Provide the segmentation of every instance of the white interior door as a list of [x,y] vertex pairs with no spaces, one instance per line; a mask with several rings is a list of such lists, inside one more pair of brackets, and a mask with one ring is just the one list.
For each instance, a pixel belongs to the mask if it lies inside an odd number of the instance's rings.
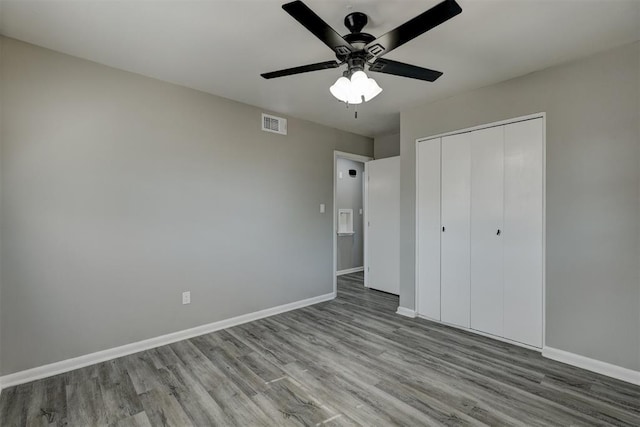
[[400,257],[399,246],[400,222],[400,157],[393,157],[368,162],[364,165],[367,177],[367,216],[368,228],[366,245],[367,249],[368,287],[395,294],[399,294]]
[[503,239],[504,251],[504,337],[537,347],[542,347],[542,319],[543,303],[542,298],[543,266],[543,121],[541,118],[505,125],[505,136],[504,227]]
[[442,187],[441,214],[442,218],[441,241],[441,321],[469,328],[470,324],[470,138],[470,132],[442,138]]
[[418,167],[417,174],[417,194],[418,208],[417,212],[418,232],[418,276],[417,309],[419,314],[435,320],[440,320],[440,291],[441,285],[440,281],[441,209],[440,201],[441,179],[440,173],[441,151],[441,138],[431,139],[417,144]]
[[502,244],[503,222],[504,144],[504,126],[490,128],[471,132],[471,258],[470,262],[471,282],[470,324],[472,329],[500,336],[503,332],[503,249]]

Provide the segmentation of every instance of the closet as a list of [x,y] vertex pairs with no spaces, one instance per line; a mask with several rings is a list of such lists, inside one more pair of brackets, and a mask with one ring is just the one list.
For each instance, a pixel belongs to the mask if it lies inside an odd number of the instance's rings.
[[491,125],[440,137],[417,140],[417,309],[418,315],[445,323],[540,348],[543,340],[543,294],[544,116],[513,119],[507,123]]

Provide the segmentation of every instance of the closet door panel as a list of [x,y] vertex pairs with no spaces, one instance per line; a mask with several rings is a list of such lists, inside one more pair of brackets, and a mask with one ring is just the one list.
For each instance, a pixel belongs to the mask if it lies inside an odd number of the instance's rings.
[[504,337],[537,347],[542,347],[542,322],[543,308],[542,294],[543,276],[543,122],[541,118],[505,125],[504,231],[503,235],[504,255]]
[[503,257],[502,238],[503,216],[504,148],[503,125],[477,131],[471,133],[471,255],[470,264],[471,276],[470,323],[472,329],[499,336],[503,335]]
[[469,328],[470,324],[469,320],[470,305],[470,188],[470,133],[465,133],[442,138],[442,189],[441,212],[442,218],[441,241],[441,321]]
[[441,151],[441,138],[429,140],[417,143],[418,171],[418,259],[418,313],[432,319],[440,320],[440,261],[441,215],[440,197],[441,181],[440,173]]

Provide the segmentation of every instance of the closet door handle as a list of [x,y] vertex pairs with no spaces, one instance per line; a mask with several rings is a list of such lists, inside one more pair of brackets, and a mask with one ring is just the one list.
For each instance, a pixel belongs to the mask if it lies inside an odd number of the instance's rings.
[[442,228],[442,232],[445,232],[445,228],[444,225]]
[[500,236],[501,232],[500,228],[499,230],[498,228],[496,235],[499,236]]

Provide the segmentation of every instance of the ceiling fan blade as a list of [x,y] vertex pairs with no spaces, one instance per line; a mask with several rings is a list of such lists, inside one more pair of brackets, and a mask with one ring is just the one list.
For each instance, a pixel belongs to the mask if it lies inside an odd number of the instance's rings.
[[338,55],[347,55],[356,49],[308,7],[303,2],[298,0],[283,5],[282,8],[307,29],[328,46]]
[[422,80],[432,82],[439,78],[443,73],[439,71],[424,68],[413,65],[390,60],[383,58],[378,58],[374,63],[369,66],[369,71],[389,74],[399,76]]
[[462,12],[461,8],[455,0],[445,0],[428,10],[367,44],[364,49],[374,57],[379,57],[404,44],[450,19]]
[[296,67],[275,71],[261,74],[262,78],[269,79],[280,77],[309,72],[321,70],[325,69],[338,68],[341,64],[334,60],[332,61],[328,61],[312,64]]

